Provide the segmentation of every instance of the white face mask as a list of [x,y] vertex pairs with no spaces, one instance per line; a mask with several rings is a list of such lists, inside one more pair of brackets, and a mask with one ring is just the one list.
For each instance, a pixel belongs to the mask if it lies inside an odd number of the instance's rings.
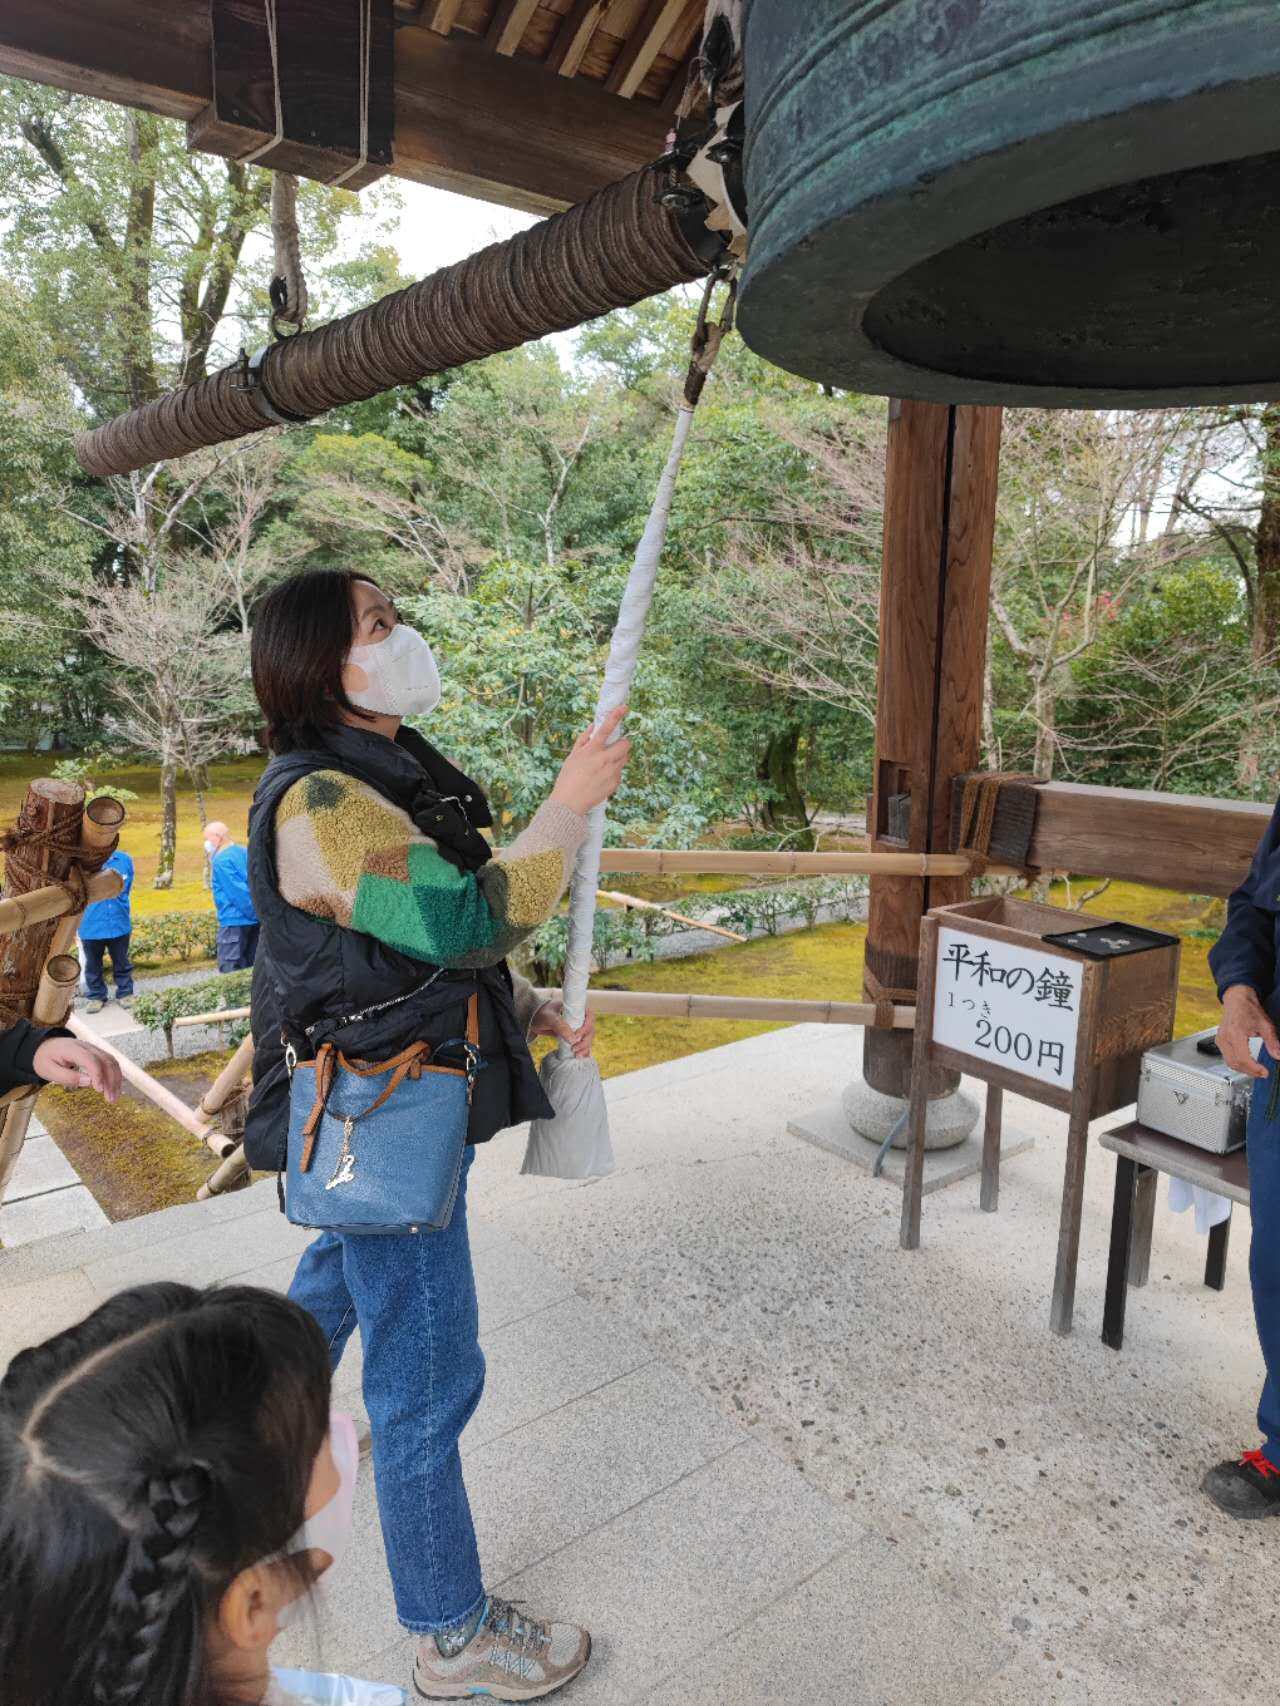
[[[349,1414],[335,1410],[331,1414],[329,1445],[339,1477],[339,1486],[333,1497],[317,1512],[306,1520],[282,1550],[285,1556],[311,1550],[327,1555],[330,1561],[325,1570],[332,1568],[346,1552],[353,1528],[353,1506],[359,1460],[359,1445],[355,1422]],[[304,1594],[281,1608],[277,1622],[282,1628],[296,1619],[305,1598]]]
[[217,849],[217,844],[209,840],[204,840],[203,845],[206,855],[211,857]]
[[347,661],[364,670],[368,685],[362,690],[348,690],[348,697],[355,706],[381,714],[404,717],[429,713],[439,704],[442,694],[439,671],[430,645],[418,632],[398,623],[380,643],[351,647]]

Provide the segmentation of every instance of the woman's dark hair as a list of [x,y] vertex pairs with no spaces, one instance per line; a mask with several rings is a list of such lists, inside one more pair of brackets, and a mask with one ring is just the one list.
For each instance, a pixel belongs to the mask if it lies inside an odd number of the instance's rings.
[[254,690],[265,717],[267,745],[276,753],[323,744],[322,731],[338,723],[340,711],[368,717],[347,698],[340,676],[355,634],[351,592],[355,584],[368,579],[351,571],[313,570],[294,575],[269,591],[255,608],[251,642],[251,665]]
[[20,1706],[221,1706],[206,1658],[206,1631],[225,1591],[240,1571],[282,1550],[302,1524],[313,1465],[329,1427],[330,1370],[324,1336],[311,1316],[278,1294],[246,1286],[200,1292],[178,1283],[156,1283],[121,1292],[76,1326],[15,1357],[0,1384],[0,1696]]

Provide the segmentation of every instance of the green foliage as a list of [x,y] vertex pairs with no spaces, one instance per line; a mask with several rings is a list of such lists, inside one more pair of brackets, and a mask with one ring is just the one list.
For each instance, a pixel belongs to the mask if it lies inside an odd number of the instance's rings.
[[233,1009],[249,1005],[252,971],[246,970],[186,985],[172,986],[138,995],[134,1009],[135,1016],[143,1026],[164,1031],[168,1054],[173,1055],[173,1023],[176,1018],[211,1012],[219,1008]]
[[86,789],[86,802],[107,796],[126,802],[139,799],[137,792],[119,784],[101,785],[93,781],[93,777],[122,767],[128,761],[120,755],[95,749],[63,758],[53,764],[51,772],[53,778],[81,784]]
[[[526,822],[551,790],[564,755],[592,718],[611,625],[626,570],[570,563],[556,569],[519,562],[489,563],[468,597],[437,591],[403,601],[406,614],[428,635],[442,661],[443,702],[423,730],[486,782],[505,835]],[[688,845],[729,803],[719,782],[722,743],[718,732],[684,704],[685,686],[671,677],[664,653],[653,647],[643,655],[632,701],[630,729],[636,749],[623,786],[609,807],[610,834],[619,838],[640,827],[667,845]]]
[[1273,727],[1279,686],[1275,670],[1258,667],[1251,654],[1248,612],[1237,581],[1215,563],[1198,563],[1163,575],[1141,600],[1134,600],[1107,618],[1095,648],[1072,667],[1072,699],[1062,718],[1071,776],[1121,786],[1207,794],[1231,794],[1237,791],[1239,756],[1257,720]]
[[216,951],[217,915],[211,910],[207,912],[161,912],[135,920],[132,937],[132,950],[135,957],[160,962],[171,960],[188,961],[194,956],[201,958],[212,957]]

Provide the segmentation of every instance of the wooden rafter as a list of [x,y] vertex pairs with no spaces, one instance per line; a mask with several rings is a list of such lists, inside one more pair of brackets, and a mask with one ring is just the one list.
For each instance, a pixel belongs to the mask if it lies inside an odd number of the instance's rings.
[[448,35],[452,29],[461,8],[462,0],[431,0],[428,19],[429,27],[440,34]]
[[547,67],[561,76],[571,77],[577,74],[593,34],[606,8],[607,0],[577,0],[562,23],[546,60]]
[[494,53],[505,55],[514,55],[518,49],[526,28],[538,6],[539,0],[501,0],[486,31],[486,43]]
[[630,34],[605,83],[607,90],[629,99],[635,95],[662,49],[663,44],[684,15],[691,10],[690,0],[649,0],[645,12]]
[[[464,30],[446,35],[431,27],[441,10],[440,0],[428,0],[417,22],[397,30],[395,60],[395,174],[536,212],[550,212],[582,199],[662,154],[667,123],[656,103],[623,100],[589,77],[560,77],[532,59],[498,55]],[[212,58],[209,8],[163,0],[62,0],[56,9],[45,0],[0,0],[0,72],[188,120],[210,103]]]

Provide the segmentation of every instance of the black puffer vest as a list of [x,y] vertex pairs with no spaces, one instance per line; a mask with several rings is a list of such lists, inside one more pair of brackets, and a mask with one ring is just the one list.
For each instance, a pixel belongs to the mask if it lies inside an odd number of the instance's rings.
[[[436,967],[381,944],[376,938],[312,915],[286,902],[279,893],[274,826],[276,806],[293,783],[321,769],[337,770],[363,781],[405,812],[460,870],[476,871],[493,855],[480,830],[493,822],[482,791],[414,731],[402,728],[394,741],[346,725],[326,732],[324,747],[288,753],[271,760],[256,790],[249,820],[249,881],[262,930],[252,980],[253,1088],[245,1135],[245,1156],[256,1169],[283,1169],[289,1116],[289,1089],[284,1054],[286,1036],[302,1058],[312,1058],[321,1042],[333,1039],[347,1054],[384,1059],[416,1039],[438,1042],[464,1033],[466,1004],[473,991],[479,994],[480,1048],[486,1065],[476,1078],[467,1142],[485,1142],[504,1127],[552,1114],[516,1016],[506,963],[476,971],[447,971],[424,990]],[[408,998],[375,1014],[366,1011],[408,993]]]

